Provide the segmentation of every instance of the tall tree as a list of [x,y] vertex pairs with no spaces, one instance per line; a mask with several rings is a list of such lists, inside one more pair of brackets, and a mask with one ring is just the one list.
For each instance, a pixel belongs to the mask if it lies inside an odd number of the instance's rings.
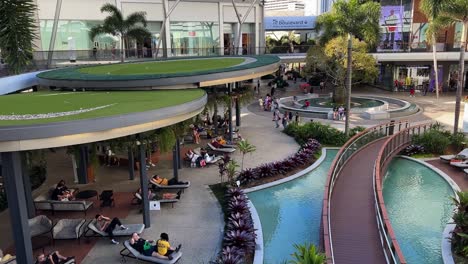
[[330,12],[320,15],[317,21],[317,30],[322,33],[321,41],[323,46],[329,40],[337,36],[346,36],[348,40],[347,65],[346,98],[346,109],[347,107],[345,126],[345,134],[349,135],[349,118],[351,102],[352,70],[352,44],[354,36],[361,40],[363,40],[371,46],[375,46],[378,41],[380,29],[379,27],[380,9],[380,4],[370,0],[337,0],[332,7]]
[[147,23],[146,16],[146,12],[136,12],[129,14],[125,19],[122,13],[115,5],[109,4],[105,4],[100,8],[101,12],[106,12],[110,15],[106,17],[103,24],[95,26],[90,30],[89,35],[92,40],[97,36],[103,34],[110,34],[114,36],[119,36],[121,39],[120,44],[121,62],[124,62],[125,56],[124,50],[126,45],[130,39],[142,40],[146,38],[151,38],[151,34],[147,28],[146,30]]
[[442,28],[450,26],[454,26],[457,22],[462,24],[462,31],[460,49],[459,72],[459,77],[456,94],[455,114],[454,123],[454,134],[456,134],[458,130],[459,123],[460,109],[461,100],[463,88],[465,57],[466,46],[468,25],[468,0],[441,0],[438,12],[438,16],[434,18],[433,22],[434,28]]
[[422,0],[420,4],[420,8],[427,17],[429,21],[430,25],[428,30],[427,35],[431,37],[430,42],[432,46],[433,57],[434,71],[435,82],[436,94],[436,98],[439,99],[439,79],[438,72],[437,55],[437,51],[436,47],[437,45],[436,36],[439,29],[436,24],[432,23],[436,17],[438,17],[441,6],[444,0]]
[[33,40],[37,37],[34,31],[35,31],[36,27],[34,19],[34,11],[37,8],[33,0],[0,0],[0,49],[3,57],[8,65],[8,68],[11,73],[16,74],[21,73],[26,67],[32,63],[33,55]]

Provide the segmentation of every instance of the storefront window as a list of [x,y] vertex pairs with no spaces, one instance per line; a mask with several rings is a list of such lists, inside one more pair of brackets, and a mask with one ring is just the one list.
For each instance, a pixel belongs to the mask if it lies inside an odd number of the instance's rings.
[[427,36],[426,32],[428,28],[429,23],[413,23],[412,37],[411,48],[414,49],[427,49]]
[[459,22],[455,24],[454,43],[454,48],[460,48],[461,44],[461,40],[463,25],[461,22]]
[[[115,44],[117,47],[118,38],[111,35],[102,35],[97,37],[94,43],[89,37],[89,31],[94,26],[101,23],[97,21],[62,20],[58,22],[57,33],[54,48],[54,50],[91,50],[95,45],[100,49],[111,49]],[[48,50],[50,45],[53,25],[53,20],[40,20],[40,31],[42,46],[42,50]]]
[[218,53],[219,41],[219,25],[214,22],[171,22],[170,26],[171,36],[172,52],[174,56],[182,55],[197,56],[213,55]]
[[411,30],[412,10],[412,5],[411,0],[381,0],[381,14],[379,22],[380,23],[381,33],[380,43],[378,47],[378,51],[399,51],[408,49],[409,38]]

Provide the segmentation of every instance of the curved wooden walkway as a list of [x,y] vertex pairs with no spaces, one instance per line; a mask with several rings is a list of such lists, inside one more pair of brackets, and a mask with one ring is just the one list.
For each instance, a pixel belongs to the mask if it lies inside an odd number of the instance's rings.
[[373,187],[373,177],[374,163],[379,151],[386,140],[381,139],[365,147],[355,154],[344,166],[335,184],[330,203],[331,209],[330,213],[332,242],[335,264],[341,264],[370,263],[375,264],[386,263],[377,226]]

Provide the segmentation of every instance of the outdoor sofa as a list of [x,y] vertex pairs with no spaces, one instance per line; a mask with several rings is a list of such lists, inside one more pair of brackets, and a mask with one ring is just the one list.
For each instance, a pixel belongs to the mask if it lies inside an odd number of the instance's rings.
[[210,143],[208,143],[208,147],[209,146],[211,150],[218,152],[227,153],[231,153],[236,151],[236,149],[231,147],[223,148],[217,148]]
[[155,189],[160,190],[183,190],[189,187],[190,187],[190,182],[189,180],[186,184],[170,185],[164,185],[158,184],[155,182],[150,180],[149,182]]
[[78,240],[80,244],[80,239],[84,232],[86,220],[84,219],[60,219],[56,224],[53,229],[53,236],[54,240],[58,240],[67,239],[65,240],[74,239],[78,239]]
[[467,160],[468,158],[468,148],[464,149],[462,151],[455,155],[444,155],[440,156],[440,160],[447,163],[450,163],[452,159],[456,159],[462,161]]
[[[142,202],[142,198],[141,194],[137,193],[135,193],[131,203],[134,205],[140,205]],[[172,209],[174,207],[174,203],[178,202],[181,199],[163,199],[157,200],[153,199],[152,201],[157,201],[161,203],[169,203],[172,205]]]
[[127,239],[124,243],[124,247],[125,248],[120,251],[120,255],[122,256],[123,262],[126,262],[126,257],[144,261],[151,263],[164,264],[173,264],[177,262],[178,262],[182,255],[183,254],[179,251],[172,254],[173,259],[171,260],[163,259],[155,257],[149,256],[145,256],[141,254],[131,246],[129,241]]
[[45,210],[54,212],[59,211],[81,211],[86,215],[87,210],[94,204],[90,201],[82,201],[78,200],[72,201],[62,201],[52,200],[48,194],[43,194],[34,199],[34,203],[36,211],[39,210]]
[[16,258],[15,256],[11,256],[13,257],[9,259],[4,261],[2,260],[1,259],[3,259],[4,255],[3,256],[3,252],[1,249],[0,252],[0,264],[15,264],[17,263]]
[[28,222],[30,230],[30,234],[31,238],[34,237],[42,235],[48,233],[52,233],[53,226],[52,222],[47,216],[43,215],[39,215],[35,217],[28,220]]
[[[145,228],[144,224],[125,224],[126,229],[115,228],[113,231],[113,235],[116,237],[123,236],[130,236],[134,233],[141,234]],[[93,219],[87,226],[86,232],[84,234],[85,237],[108,237],[108,233],[105,232],[98,229],[96,225],[96,219]]]

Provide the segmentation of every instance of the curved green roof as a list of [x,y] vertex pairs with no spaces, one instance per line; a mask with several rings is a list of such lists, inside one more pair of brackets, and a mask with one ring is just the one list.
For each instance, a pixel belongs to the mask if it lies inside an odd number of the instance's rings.
[[107,65],[91,66],[86,66],[60,69],[44,72],[36,76],[43,79],[60,80],[100,81],[136,80],[155,79],[192,76],[207,74],[219,73],[242,70],[260,67],[273,64],[281,60],[276,56],[263,55],[261,56],[233,56],[211,57],[183,58],[173,58],[163,61],[149,61],[131,62]]
[[146,91],[113,91],[91,92],[45,92],[25,93],[0,96],[0,126],[10,126],[21,125],[42,124],[65,121],[69,121],[113,116],[139,112],[144,112],[161,108],[179,105],[204,97],[205,93],[202,89],[188,89],[186,90],[168,90]]

